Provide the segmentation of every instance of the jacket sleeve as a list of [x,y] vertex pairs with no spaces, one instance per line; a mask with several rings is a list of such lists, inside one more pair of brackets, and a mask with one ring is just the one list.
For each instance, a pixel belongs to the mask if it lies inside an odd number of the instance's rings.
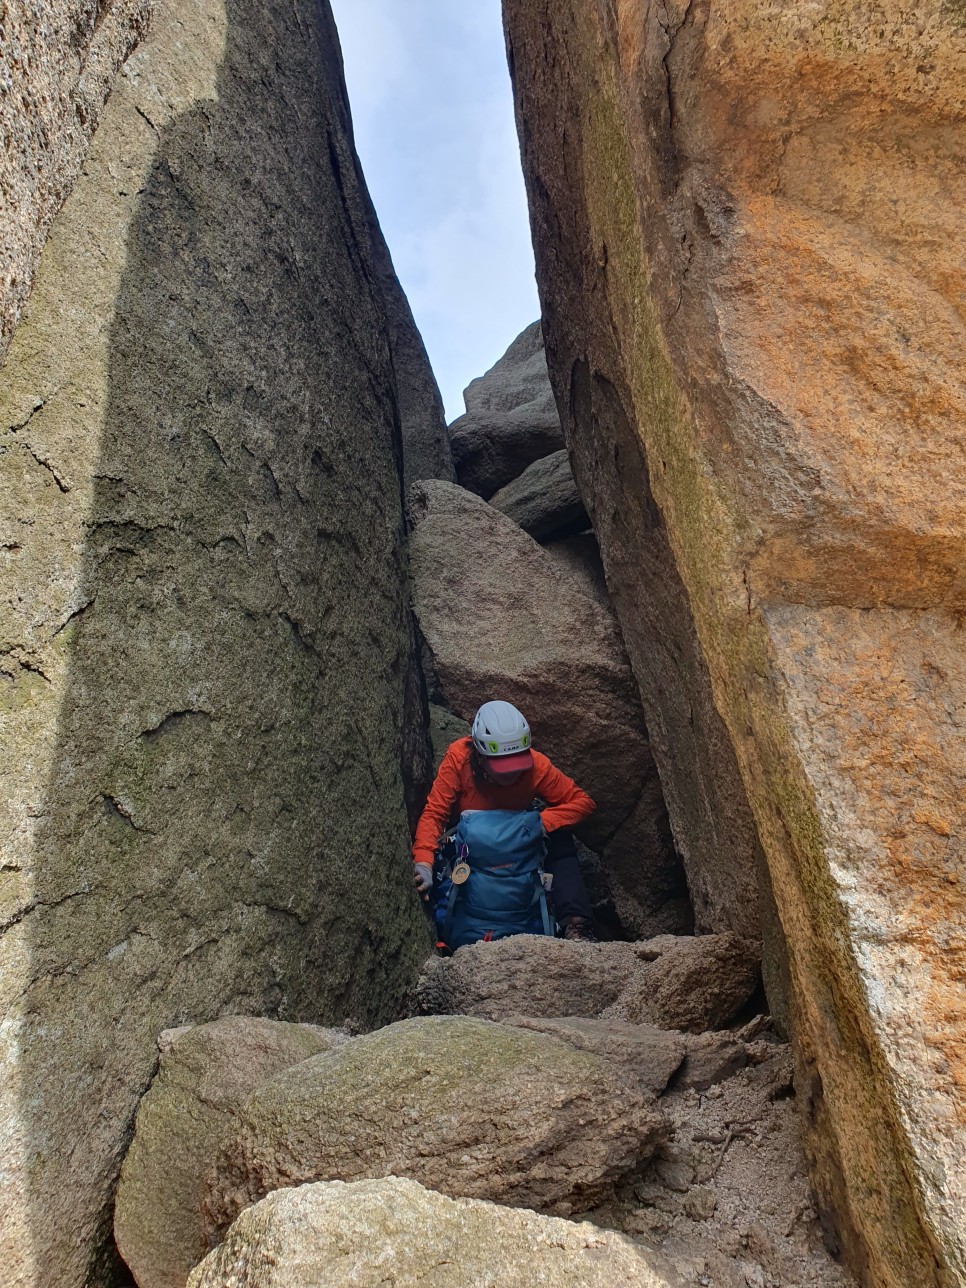
[[413,849],[413,862],[432,865],[439,838],[448,826],[461,793],[459,743],[453,743],[446,752],[416,827]]
[[560,829],[574,827],[595,811],[596,805],[592,798],[544,757],[545,765],[536,785],[538,795],[548,804],[540,814],[545,830],[550,833]]

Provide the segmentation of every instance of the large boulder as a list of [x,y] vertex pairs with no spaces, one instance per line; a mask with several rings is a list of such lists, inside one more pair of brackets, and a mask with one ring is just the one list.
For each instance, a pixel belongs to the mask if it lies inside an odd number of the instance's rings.
[[467,945],[448,958],[434,957],[427,962],[416,989],[416,1004],[424,1013],[473,1015],[500,1022],[523,1016],[534,1018],[601,1017],[619,1022],[695,1032],[724,1027],[751,999],[759,982],[757,945],[727,932],[713,936],[663,935],[645,942],[595,944],[536,936],[517,936],[496,942]]
[[238,1112],[259,1084],[290,1066],[334,1047],[347,1038],[339,1031],[253,1018],[231,1017],[174,1034],[174,1040],[163,1044],[159,1071],[139,1107],[132,1142],[124,1162],[115,1206],[114,1229],[118,1249],[140,1288],[184,1288],[189,1272],[208,1251],[201,1209],[203,1183],[222,1140],[236,1124]]
[[[446,707],[468,720],[482,702],[497,696],[519,705],[531,722],[536,746],[596,799],[598,811],[580,830],[582,839],[600,855],[616,892],[621,883],[643,914],[657,913],[663,904],[683,891],[683,875],[672,844],[634,680],[613,618],[558,570],[539,545],[508,518],[465,489],[442,482],[419,483],[410,491],[411,559],[414,607]],[[619,874],[607,863],[610,848],[620,852]],[[658,928],[640,925],[638,934]]]
[[539,320],[526,329],[511,345],[503,357],[483,376],[470,383],[464,394],[466,413],[449,426],[451,450],[459,483],[468,489],[487,498],[522,473],[529,464],[565,447],[563,436],[547,370],[541,325]]
[[[0,818],[5,931],[0,950],[0,1131],[4,1200],[0,1258],[6,1283],[69,1287],[113,1281],[112,1196],[137,1103],[152,1075],[159,1031],[232,1013],[373,1024],[396,1014],[429,944],[411,879],[405,789],[413,748],[426,745],[405,579],[398,394],[371,222],[351,138],[336,35],[327,5],[304,0],[278,7],[249,0],[173,0],[156,6],[150,30],[115,82],[79,177],[51,228],[0,381]],[[49,25],[47,36],[68,41],[44,56],[76,67],[101,36],[118,53],[116,21],[132,4],[26,5],[33,12],[76,10],[84,22]],[[79,127],[88,101],[74,96],[64,117]],[[4,6],[2,58],[8,58],[7,21],[26,7]]]
[[768,960],[784,967],[815,1181],[826,1219],[867,1281],[889,1288],[966,1280],[966,993],[963,988],[966,912],[960,841],[966,827],[966,760],[963,752],[966,495],[961,482],[966,430],[966,166],[966,28],[961,0],[806,6],[727,0],[712,5],[606,4],[598,0],[508,0],[504,6],[552,375],[582,495],[594,519],[691,884],[702,925],[701,874],[711,907],[755,908],[749,801],[767,858]]
[[490,498],[490,504],[507,515],[538,541],[543,542],[582,532],[589,526],[589,519],[579,494],[566,451],[561,450],[533,463],[520,475]]
[[476,1288],[499,1284],[503,1288],[620,1288],[684,1288],[685,1281],[666,1259],[615,1232],[470,1199],[452,1199],[406,1179],[390,1177],[375,1180],[310,1184],[275,1192],[240,1214],[223,1242],[190,1276],[190,1288],[311,1288],[348,1284],[361,1288],[430,1288],[442,1284]]
[[639,960],[632,944],[620,942],[595,944],[538,936],[519,935],[494,942],[467,945],[448,957],[433,956],[427,961],[416,989],[416,1005],[425,1014],[465,1014],[493,1020],[505,1020],[518,1015],[547,1018],[596,1015],[619,998],[638,968]]
[[662,1117],[651,1108],[652,1098],[627,1082],[616,1065],[545,1035],[466,1017],[412,1018],[356,1039],[328,1054],[315,1057],[261,1085],[242,1109],[238,1130],[226,1140],[209,1177],[205,1208],[213,1235],[223,1234],[242,1209],[275,1189],[316,1180],[355,1180],[401,1173],[449,1195],[489,1199],[560,1215],[586,1209],[647,1159],[663,1136]]

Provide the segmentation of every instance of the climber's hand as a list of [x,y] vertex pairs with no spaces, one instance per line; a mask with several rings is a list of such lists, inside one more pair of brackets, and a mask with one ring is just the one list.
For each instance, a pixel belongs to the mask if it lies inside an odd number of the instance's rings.
[[432,866],[418,863],[414,865],[414,880],[418,891],[423,901],[428,901],[432,889],[433,879]]

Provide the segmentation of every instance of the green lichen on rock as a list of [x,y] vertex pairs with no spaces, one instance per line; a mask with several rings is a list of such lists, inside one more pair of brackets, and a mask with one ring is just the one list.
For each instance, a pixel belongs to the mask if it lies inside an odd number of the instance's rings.
[[588,1208],[649,1157],[664,1134],[663,1120],[651,1100],[608,1061],[548,1036],[465,1016],[436,1016],[393,1024],[286,1071],[260,1086],[244,1106],[238,1131],[227,1139],[209,1175],[206,1207],[213,1236],[222,1235],[243,1208],[275,1189],[313,1181],[403,1175],[455,1196],[482,1198],[563,1215]]

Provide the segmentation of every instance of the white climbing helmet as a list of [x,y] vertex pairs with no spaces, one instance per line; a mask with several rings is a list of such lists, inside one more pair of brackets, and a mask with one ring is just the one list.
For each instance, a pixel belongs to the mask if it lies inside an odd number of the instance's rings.
[[482,704],[475,717],[472,728],[472,740],[477,751],[491,762],[491,768],[501,774],[517,773],[532,768],[531,734],[528,722],[519,710],[507,701],[496,700]]

